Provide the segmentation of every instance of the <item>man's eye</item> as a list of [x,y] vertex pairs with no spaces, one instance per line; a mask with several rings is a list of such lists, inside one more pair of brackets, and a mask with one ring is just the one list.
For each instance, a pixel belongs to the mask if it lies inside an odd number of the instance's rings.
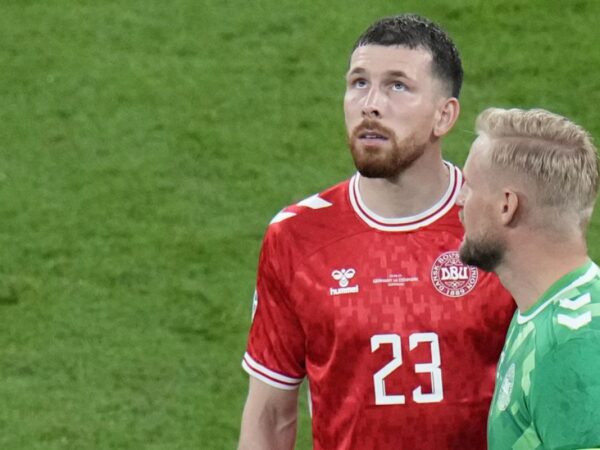
[[353,82],[354,87],[359,88],[361,89],[366,87],[367,86],[367,82],[365,80],[359,79]]
[[400,82],[394,82],[392,85],[392,90],[400,92],[406,90],[406,86],[404,83]]

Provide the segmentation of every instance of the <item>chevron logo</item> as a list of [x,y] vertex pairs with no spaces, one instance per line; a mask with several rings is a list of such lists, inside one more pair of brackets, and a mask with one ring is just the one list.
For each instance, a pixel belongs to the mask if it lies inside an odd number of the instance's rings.
[[591,302],[591,297],[590,293],[587,293],[575,299],[561,299],[559,303],[561,307],[574,311]]
[[578,316],[573,317],[563,314],[557,314],[557,322],[561,325],[565,326],[573,330],[576,330],[590,323],[592,319],[592,315],[590,311],[586,311],[588,312],[582,314]]

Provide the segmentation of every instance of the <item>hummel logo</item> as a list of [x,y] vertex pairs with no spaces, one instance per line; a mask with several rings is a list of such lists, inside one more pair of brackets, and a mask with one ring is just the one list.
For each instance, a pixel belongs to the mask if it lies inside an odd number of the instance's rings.
[[335,280],[339,281],[340,287],[345,287],[349,285],[349,280],[354,277],[356,272],[355,269],[349,268],[351,269],[346,269],[334,270],[331,275]]
[[557,321],[558,323],[567,327],[573,330],[576,330],[586,325],[592,321],[592,314],[590,310],[580,315],[573,317],[563,314],[557,314]]
[[359,286],[357,285],[348,287],[349,283],[349,280],[353,278],[356,274],[356,270],[352,268],[335,270],[331,274],[334,280],[338,281],[340,288],[330,288],[330,295],[339,295],[344,294],[355,293],[359,292]]

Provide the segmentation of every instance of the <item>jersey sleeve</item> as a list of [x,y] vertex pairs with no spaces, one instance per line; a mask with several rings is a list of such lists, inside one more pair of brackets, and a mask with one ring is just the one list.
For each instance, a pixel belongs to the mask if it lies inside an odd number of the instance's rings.
[[282,241],[282,235],[269,228],[263,242],[259,263],[253,317],[246,352],[241,366],[251,375],[275,387],[288,390],[298,388],[305,376],[304,351],[305,337],[291,298],[291,289],[290,285],[294,269],[292,253]]
[[590,448],[600,448],[600,332],[591,330],[574,338],[562,343],[543,357],[536,367],[532,387],[532,408],[533,419],[544,448],[550,450],[560,450]]

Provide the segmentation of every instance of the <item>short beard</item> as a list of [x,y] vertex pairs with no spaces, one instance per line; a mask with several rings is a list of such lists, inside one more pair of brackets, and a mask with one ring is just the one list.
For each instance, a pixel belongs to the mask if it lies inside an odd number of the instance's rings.
[[478,241],[466,238],[459,249],[459,256],[461,261],[465,264],[477,267],[487,272],[494,272],[497,267],[502,263],[505,253],[505,246],[500,240],[482,239]]
[[[427,143],[417,143],[414,134],[401,141],[399,141],[395,133],[390,129],[379,124],[378,122],[370,120],[364,120],[360,125],[356,127],[348,138],[348,144],[350,148],[356,168],[361,175],[368,178],[384,178],[389,179],[397,177],[423,155],[427,147]],[[359,135],[367,129],[384,134],[390,141],[392,148],[389,150],[379,151],[381,150],[372,151],[363,148],[359,141]]]

